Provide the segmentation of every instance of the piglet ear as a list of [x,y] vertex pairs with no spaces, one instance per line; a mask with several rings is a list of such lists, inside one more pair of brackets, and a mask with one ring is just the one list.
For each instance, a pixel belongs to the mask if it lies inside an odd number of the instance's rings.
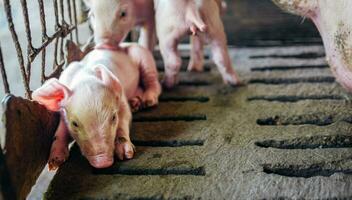
[[122,91],[122,87],[120,82],[114,74],[108,69],[103,65],[97,65],[95,68],[96,75],[103,83],[105,85],[113,90],[117,96],[120,96]]
[[72,94],[72,93],[67,87],[60,83],[57,79],[53,78],[45,82],[44,85],[39,88],[32,93],[32,99],[44,105],[48,110],[55,111],[59,111],[60,109],[61,104],[63,100],[67,100]]

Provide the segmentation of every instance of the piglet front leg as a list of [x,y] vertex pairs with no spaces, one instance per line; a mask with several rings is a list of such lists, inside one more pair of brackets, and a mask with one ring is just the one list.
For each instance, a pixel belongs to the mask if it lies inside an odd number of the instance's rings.
[[119,122],[118,129],[116,133],[115,146],[115,153],[117,157],[121,160],[130,159],[132,159],[134,155],[134,146],[131,141],[130,139],[130,135],[129,130],[132,117],[131,111],[127,100],[125,96],[123,96],[121,100],[121,103],[119,113],[118,112],[119,118]]
[[61,117],[59,126],[55,134],[54,140],[51,147],[51,150],[49,158],[48,163],[49,170],[55,170],[59,168],[59,166],[63,164],[67,159],[69,155],[69,150],[68,146],[69,144],[70,138],[68,130],[64,121]]
[[142,108],[143,102],[143,92],[142,88],[139,87],[136,92],[134,97],[130,99],[129,98],[129,103],[131,111],[134,113],[138,111]]
[[146,107],[152,107],[157,105],[158,103],[159,97],[161,93],[161,86],[158,78],[158,74],[155,62],[152,56],[149,52],[146,52],[145,57],[144,56],[145,62],[140,66],[141,68],[141,77],[143,85],[145,90],[143,96],[143,106]]

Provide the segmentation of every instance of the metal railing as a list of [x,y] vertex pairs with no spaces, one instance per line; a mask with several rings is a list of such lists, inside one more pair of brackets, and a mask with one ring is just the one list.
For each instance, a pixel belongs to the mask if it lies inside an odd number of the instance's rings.
[[[26,38],[27,52],[23,53],[23,47],[20,42],[14,23],[10,0],[3,0],[5,13],[9,31],[10,31],[14,46],[16,50],[17,57],[20,70],[20,74],[25,91],[25,97],[30,98],[32,91],[30,86],[32,75],[33,61],[41,54],[41,81],[42,83],[48,79],[54,77],[58,77],[62,71],[65,62],[64,59],[64,43],[66,38],[69,38],[79,44],[78,21],[78,13],[83,12],[80,10],[82,4],[81,0],[52,0],[52,5],[54,9],[55,31],[52,35],[48,35],[45,8],[43,0],[38,0],[38,8],[40,16],[41,34],[42,39],[40,46],[36,47],[33,44],[30,18],[29,17],[29,12],[27,4],[27,0],[20,0],[22,15],[23,15]],[[5,93],[11,93],[10,85],[5,67],[4,60],[1,48],[3,48],[0,42],[0,69],[3,82],[3,86]],[[47,75],[46,68],[47,63],[46,60],[47,53],[46,49],[50,44],[54,44],[54,54],[53,71]],[[77,6],[78,2],[81,5]],[[35,3],[33,1],[29,3]]]

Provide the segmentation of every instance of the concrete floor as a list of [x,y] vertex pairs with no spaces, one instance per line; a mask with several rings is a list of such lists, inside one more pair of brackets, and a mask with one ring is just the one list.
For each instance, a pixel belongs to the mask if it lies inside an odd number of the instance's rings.
[[[173,91],[164,92],[159,107],[136,114],[132,129],[132,138],[138,150],[135,159],[125,162],[118,162],[110,169],[98,171],[91,168],[75,146],[68,162],[58,171],[45,195],[45,199],[221,199],[352,199],[352,162],[351,107],[350,96],[334,81],[322,55],[324,51],[322,46],[315,46],[320,40],[310,40],[316,38],[316,31],[308,31],[309,25],[298,25],[301,19],[279,13],[278,9],[267,7],[269,0],[237,0],[230,4],[229,15],[224,19],[229,36],[229,41],[239,46],[253,46],[253,48],[229,48],[235,66],[246,86],[231,88],[223,85],[215,67],[205,73],[181,73],[182,84]],[[8,31],[0,31],[0,38],[13,94],[24,95],[12,42]],[[28,199],[41,199],[54,173],[49,174],[45,172]],[[12,1],[16,27],[19,33],[23,32],[24,28],[18,0]],[[40,27],[36,20],[38,12],[30,12],[34,33],[34,45],[39,46],[41,39],[40,34],[36,34]],[[39,60],[34,61],[32,89],[39,85]],[[0,11],[0,30],[8,30],[4,13]],[[50,1],[45,1],[47,13],[53,13]],[[286,36],[290,33],[298,37],[308,36],[296,42],[295,37]],[[37,4],[29,4],[30,10],[35,11]],[[307,46],[287,46],[287,38],[289,44],[303,44]],[[21,42],[25,42],[25,34],[19,34]],[[52,24],[52,15],[48,14],[48,24]],[[280,41],[270,41],[280,37],[288,37]],[[285,46],[276,46],[286,40]],[[268,48],[260,48],[256,46],[275,46]],[[49,26],[49,33],[53,33],[53,27]],[[52,45],[48,49],[48,54],[52,53]],[[5,94],[0,89],[0,98]],[[48,63],[52,62],[52,58],[48,57]]]
[[115,162],[113,167],[103,170],[92,169],[76,147],[73,147],[70,158],[59,170],[45,195],[45,199],[212,199],[352,199],[352,163],[351,106],[350,97],[334,80],[322,56],[324,52],[322,46],[250,48],[231,49],[232,57],[236,68],[246,86],[234,88],[223,85],[216,69],[212,67],[210,72],[194,73],[181,72],[181,86],[162,95],[161,104],[156,108],[135,114],[132,129],[132,138],[137,147],[135,159],[124,162]]

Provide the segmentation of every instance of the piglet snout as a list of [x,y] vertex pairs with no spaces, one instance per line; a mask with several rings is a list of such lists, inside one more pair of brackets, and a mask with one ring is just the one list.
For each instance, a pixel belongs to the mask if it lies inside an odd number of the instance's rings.
[[106,154],[102,154],[100,155],[92,156],[88,157],[88,160],[91,165],[96,168],[105,168],[109,167],[113,164],[114,160],[112,156],[104,155]]

